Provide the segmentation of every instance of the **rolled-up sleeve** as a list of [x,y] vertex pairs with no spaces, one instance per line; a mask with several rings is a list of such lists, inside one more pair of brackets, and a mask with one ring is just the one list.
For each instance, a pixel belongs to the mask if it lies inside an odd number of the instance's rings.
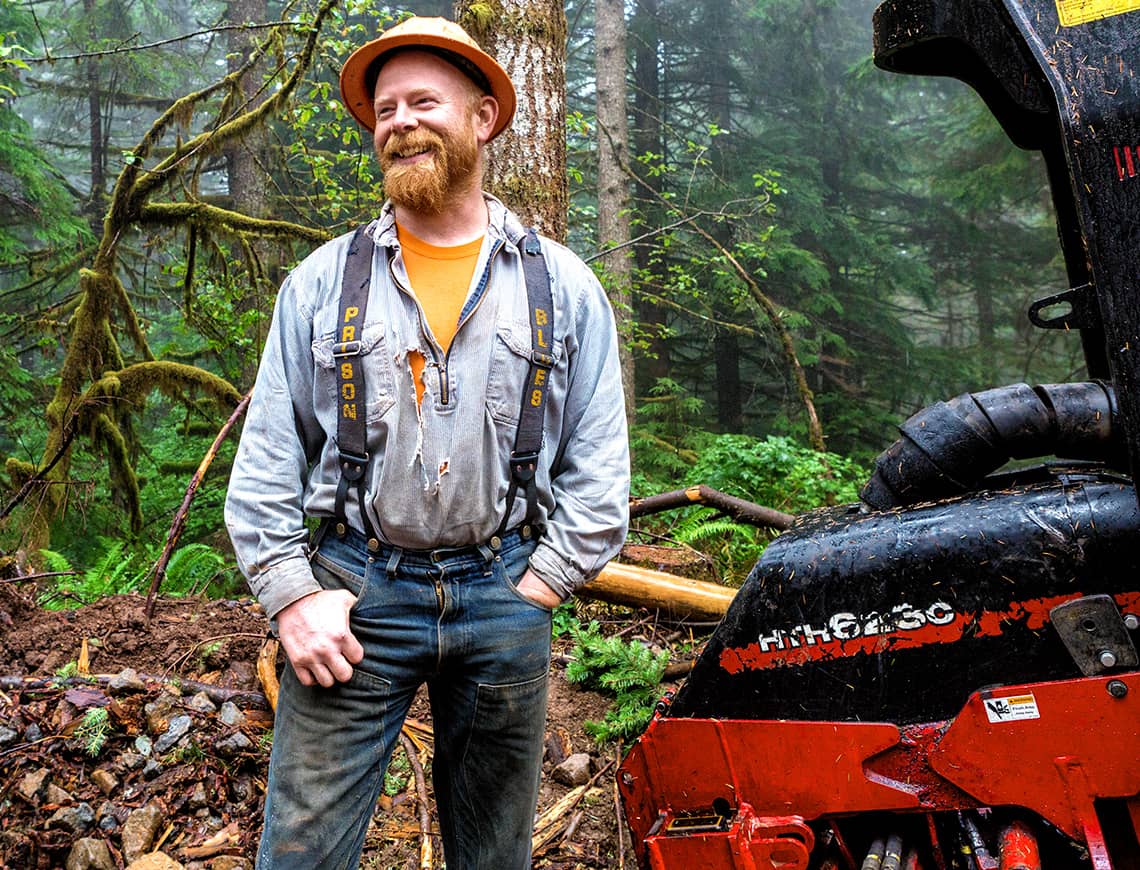
[[224,514],[239,566],[254,593],[271,617],[292,602],[320,588],[314,579],[308,562],[308,535],[304,521],[303,498],[310,460],[317,454],[323,437],[312,406],[313,384],[311,313],[298,297],[295,273],[285,280],[279,293],[228,487]]

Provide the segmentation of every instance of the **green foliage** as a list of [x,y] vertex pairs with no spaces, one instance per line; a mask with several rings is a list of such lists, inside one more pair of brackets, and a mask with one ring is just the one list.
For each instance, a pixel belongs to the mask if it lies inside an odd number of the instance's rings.
[[698,461],[689,471],[685,481],[690,484],[702,483],[732,495],[789,513],[796,514],[822,506],[857,501],[859,489],[870,473],[856,462],[833,453],[820,453],[796,442],[791,437],[770,435],[762,439],[746,435],[724,434],[712,437],[700,451]]
[[555,607],[552,614],[552,637],[557,638],[567,634],[580,626],[580,622],[576,615],[575,601],[571,599]]
[[[125,541],[98,538],[96,557],[88,569],[75,572],[68,557],[56,551],[41,550],[39,554],[50,571],[70,573],[74,576],[60,578],[56,584],[41,593],[40,602],[44,607],[56,609],[79,606],[93,602],[104,596],[144,591],[149,588],[159,550],[133,549]],[[226,558],[203,543],[189,543],[178,548],[171,554],[162,586],[164,594],[185,595],[202,592],[211,581],[226,569]]]
[[583,727],[600,743],[617,739],[628,740],[640,734],[652,716],[655,703],[658,699],[659,684],[668,660],[667,652],[655,653],[639,641],[628,641],[616,636],[603,636],[597,621],[591,621],[586,627],[572,626],[569,631],[575,642],[566,671],[566,680],[616,697],[614,703],[601,722],[587,721]]
[[[673,425],[670,430],[680,435],[672,440],[654,435],[653,419],[635,427],[631,438],[634,460],[633,494],[642,495],[701,484],[742,499],[794,515],[826,505],[856,502],[859,488],[869,477],[869,471],[853,460],[831,453],[820,453],[786,436],[755,437],[736,434],[715,435],[689,425]],[[639,522],[638,529],[652,532],[703,552],[714,560],[717,574],[732,586],[741,583],[775,533],[734,519],[708,507],[693,506],[667,516],[649,517]],[[678,395],[673,406],[689,401]]]
[[384,775],[383,793],[392,798],[406,789],[411,773],[411,764],[402,746],[399,746],[393,753]]
[[92,707],[86,711],[73,733],[74,737],[81,742],[87,755],[91,757],[96,757],[105,745],[108,737],[112,731],[112,727],[108,711],[105,707]]

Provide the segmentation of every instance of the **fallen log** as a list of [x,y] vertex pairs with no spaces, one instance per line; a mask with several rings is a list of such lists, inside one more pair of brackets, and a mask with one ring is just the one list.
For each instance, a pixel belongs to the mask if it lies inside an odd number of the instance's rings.
[[664,511],[698,504],[719,509],[736,520],[758,526],[772,528],[783,531],[791,527],[794,517],[789,514],[729,495],[702,484],[683,489],[632,500],[630,504],[630,517],[634,518]]
[[576,592],[577,596],[622,605],[657,610],[670,617],[700,621],[720,621],[736,593],[736,589],[637,566],[610,562],[597,577]]

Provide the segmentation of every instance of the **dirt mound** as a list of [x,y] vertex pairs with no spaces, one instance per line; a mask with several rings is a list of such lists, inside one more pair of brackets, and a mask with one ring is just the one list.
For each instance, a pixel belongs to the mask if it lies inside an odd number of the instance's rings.
[[[227,870],[252,866],[258,836],[273,718],[256,673],[256,661],[268,634],[266,616],[252,600],[158,599],[149,620],[144,596],[114,596],[72,611],[46,611],[37,607],[12,584],[0,583],[0,868],[125,867],[137,855],[158,849],[188,868]],[[634,865],[626,835],[619,840],[614,788],[615,748],[600,750],[581,727],[585,720],[603,718],[608,699],[566,683],[557,667],[552,674],[546,762],[539,811],[548,814],[547,842],[535,858],[536,868],[611,867]],[[419,805],[425,786],[416,784],[416,761],[429,769],[425,787],[430,801],[431,717],[424,697],[413,707],[411,737],[394,759],[387,787],[369,832],[362,868],[419,867],[422,839]],[[588,784],[567,785],[553,777],[555,766],[571,753],[589,753]],[[442,865],[442,848],[437,836],[430,836],[435,867]],[[429,821],[435,831],[434,806]]]

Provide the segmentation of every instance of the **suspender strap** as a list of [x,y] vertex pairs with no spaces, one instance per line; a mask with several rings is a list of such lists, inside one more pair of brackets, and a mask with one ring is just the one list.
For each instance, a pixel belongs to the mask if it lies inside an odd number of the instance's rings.
[[536,472],[539,453],[541,449],[549,376],[554,363],[551,345],[553,334],[553,306],[549,275],[538,237],[531,227],[519,244],[526,286],[532,341],[530,364],[522,401],[514,448],[509,460],[510,478],[505,511],[499,533],[506,531],[518,488],[524,490],[527,506],[524,525],[534,525],[538,515]]
[[362,334],[369,293],[374,244],[363,226],[357,229],[349,245],[344,266],[339,304],[338,340],[332,348],[338,371],[338,406],[337,441],[341,474],[335,498],[336,532],[342,536],[349,526],[345,511],[346,497],[350,484],[355,485],[364,529],[369,538],[374,536],[365,509],[366,472],[369,459],[366,443],[366,398],[363,366],[360,362],[362,351]]

